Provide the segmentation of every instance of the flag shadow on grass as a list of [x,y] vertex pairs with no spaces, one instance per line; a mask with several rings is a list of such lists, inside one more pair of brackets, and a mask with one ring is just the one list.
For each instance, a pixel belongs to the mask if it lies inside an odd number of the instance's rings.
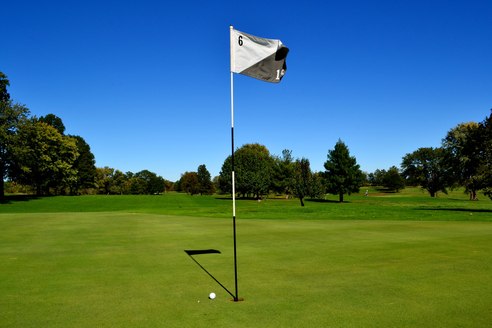
[[212,249],[206,249],[202,250],[184,250],[187,255],[206,273],[216,282],[230,295],[234,298],[236,297],[220,282],[208,271],[193,257],[193,255],[210,254],[220,254],[222,253],[218,250]]

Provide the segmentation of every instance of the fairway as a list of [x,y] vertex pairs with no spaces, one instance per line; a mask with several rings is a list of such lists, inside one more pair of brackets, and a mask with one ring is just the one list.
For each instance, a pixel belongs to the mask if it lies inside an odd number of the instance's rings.
[[[492,321],[492,223],[477,221],[355,220],[294,219],[288,212],[299,207],[280,209],[292,203],[272,199],[261,204],[249,201],[241,205],[248,219],[238,220],[239,297],[246,299],[238,303],[231,302],[231,296],[193,262],[183,250],[190,249],[219,249],[223,254],[196,255],[195,259],[229,290],[234,291],[233,254],[230,219],[206,216],[230,203],[211,197],[202,198],[176,194],[170,198],[184,203],[217,204],[201,217],[122,211],[11,213],[0,213],[0,268],[0,327],[7,327],[281,327],[487,327]],[[42,204],[66,200],[84,202],[95,200],[89,197],[69,198],[37,199]],[[155,198],[135,198],[151,210]],[[1,205],[12,212],[22,212],[19,203]],[[340,204],[329,203],[320,204],[338,214]],[[262,210],[268,216],[283,215],[288,218],[260,219]],[[308,203],[312,211],[321,212],[319,203]],[[402,197],[397,208],[414,203]],[[360,210],[369,213],[371,205],[359,205]],[[207,299],[210,292],[218,294],[214,301]],[[491,213],[483,207],[478,213],[486,216]],[[490,206],[483,201],[480,206]]]

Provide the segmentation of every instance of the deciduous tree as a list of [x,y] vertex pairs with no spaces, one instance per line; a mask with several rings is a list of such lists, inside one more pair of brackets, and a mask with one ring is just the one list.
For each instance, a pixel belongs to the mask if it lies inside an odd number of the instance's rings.
[[484,189],[484,193],[492,200],[492,109],[490,114],[484,121],[480,123],[480,127],[483,153],[483,159],[480,171],[483,176]]
[[126,174],[119,170],[114,170],[113,174],[111,176],[111,181],[110,185],[109,192],[113,194],[129,194],[130,192],[130,184],[128,176]]
[[98,189],[98,193],[101,194],[110,194],[112,190],[113,176],[115,170],[116,169],[105,166],[107,167],[100,168],[96,168],[96,188]]
[[78,155],[75,161],[73,166],[77,172],[77,177],[73,184],[70,187],[70,194],[74,195],[80,193],[81,190],[84,189],[94,188],[95,184],[96,170],[95,162],[95,158],[90,149],[90,147],[82,137],[78,136],[68,136],[75,140],[77,147]]
[[309,197],[316,199],[322,198],[324,197],[324,193],[321,174],[315,173],[311,171],[309,159],[305,158],[301,158],[293,162],[293,167],[291,183],[290,189],[292,190],[295,197],[299,198],[301,206],[305,206],[304,202],[304,198]]
[[417,150],[404,156],[401,166],[403,171],[402,173],[405,178],[413,184],[419,185],[424,189],[428,191],[431,197],[435,197],[439,191],[447,193],[447,189],[450,185],[449,169],[445,162],[445,152],[442,148],[424,147]]
[[8,175],[9,169],[12,163],[12,146],[18,125],[27,118],[29,111],[25,106],[18,104],[14,104],[10,98],[10,94],[8,93],[7,88],[10,84],[8,78],[4,73],[0,72],[0,175],[1,173],[0,182],[0,199],[4,197],[4,182]]
[[382,186],[390,190],[392,190],[398,192],[405,187],[405,182],[398,169],[396,166],[391,166],[385,173],[382,178]]
[[69,137],[63,136],[53,127],[47,124],[32,118],[19,125],[13,144],[12,152],[13,158],[11,169],[11,175],[14,181],[27,185],[31,185],[36,191],[37,195],[48,194],[51,187],[59,191],[72,184],[76,178],[77,173],[74,164],[78,155],[76,143],[74,139]]
[[181,177],[180,181],[180,185],[181,189],[182,190],[190,194],[190,195],[194,195],[199,193],[199,188],[200,188],[198,176],[197,172],[185,172]]
[[164,179],[153,172],[147,170],[143,170],[136,173],[134,177],[142,182],[141,184],[143,187],[139,194],[158,194],[164,192]]
[[325,189],[326,189],[323,183],[323,173],[321,172],[314,172],[312,175],[312,179],[310,187],[310,192],[309,197],[313,198],[314,199],[324,199],[325,197]]
[[310,194],[312,179],[312,173],[310,168],[310,164],[309,160],[305,158],[300,158],[302,159],[298,159],[294,162],[293,169],[293,180],[292,187],[295,197],[299,198],[301,206],[305,206],[303,199]]
[[450,178],[459,185],[463,185],[470,196],[470,200],[477,200],[477,191],[484,187],[484,178],[480,171],[483,158],[483,151],[481,151],[483,146],[480,125],[475,122],[469,122],[460,124],[450,130],[442,142],[443,147],[446,151],[446,165],[450,166],[451,172]]
[[[258,144],[247,144],[235,151],[235,165],[236,187],[236,192],[241,195],[246,196],[251,195],[258,198],[268,193],[271,182],[273,170],[273,160],[268,150],[265,146]],[[220,174],[220,184],[222,192],[232,192],[231,177],[231,155],[224,162]]]

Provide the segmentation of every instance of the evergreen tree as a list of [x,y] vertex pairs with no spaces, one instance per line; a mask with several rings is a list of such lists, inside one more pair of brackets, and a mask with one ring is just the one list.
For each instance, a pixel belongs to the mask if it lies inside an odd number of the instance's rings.
[[197,172],[198,181],[199,185],[199,192],[201,195],[208,194],[213,194],[215,190],[214,191],[214,186],[211,179],[211,175],[204,164],[203,164],[198,167]]
[[65,127],[61,118],[53,114],[48,114],[45,116],[41,116],[38,120],[47,124],[53,127],[62,135],[63,135],[65,131]]
[[359,189],[363,182],[363,175],[359,165],[357,163],[355,157],[350,156],[348,147],[339,139],[333,150],[329,150],[327,157],[327,160],[324,164],[325,170],[325,179],[327,190],[330,193],[339,195],[339,202],[343,202],[345,193],[350,195],[353,192],[359,192]]
[[7,90],[7,87],[10,86],[10,83],[7,76],[2,72],[0,72],[0,102],[5,102],[5,103],[9,102],[10,98],[10,95]]
[[272,182],[271,187],[272,191],[278,194],[284,194],[288,196],[292,193],[292,181],[294,172],[294,163],[291,150],[284,149],[282,152],[282,157],[275,157],[272,177]]

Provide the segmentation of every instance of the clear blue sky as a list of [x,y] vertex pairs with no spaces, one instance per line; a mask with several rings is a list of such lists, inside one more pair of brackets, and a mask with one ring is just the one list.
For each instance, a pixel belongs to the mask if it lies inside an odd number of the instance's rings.
[[307,157],[314,171],[321,171],[328,152],[340,138],[346,143],[363,170],[368,172],[400,165],[402,156],[421,147],[438,146],[448,130],[461,122],[482,121],[492,109],[492,2],[488,0],[440,1],[209,1],[139,1],[4,1],[1,6],[2,28],[0,51],[0,70],[10,78],[9,92],[14,100],[27,105],[33,115],[40,116],[52,113],[62,118],[68,133],[82,136],[90,145],[98,167],[109,166],[126,172],[147,169],[173,181],[186,171],[196,171],[199,164],[205,164],[213,176],[218,175],[223,161],[230,153],[229,25],[248,33],[263,37],[280,39],[290,49],[287,74],[280,84],[271,84],[235,74],[235,120],[236,146],[256,142],[266,145],[272,154],[280,155],[283,149],[291,149],[295,157]]

